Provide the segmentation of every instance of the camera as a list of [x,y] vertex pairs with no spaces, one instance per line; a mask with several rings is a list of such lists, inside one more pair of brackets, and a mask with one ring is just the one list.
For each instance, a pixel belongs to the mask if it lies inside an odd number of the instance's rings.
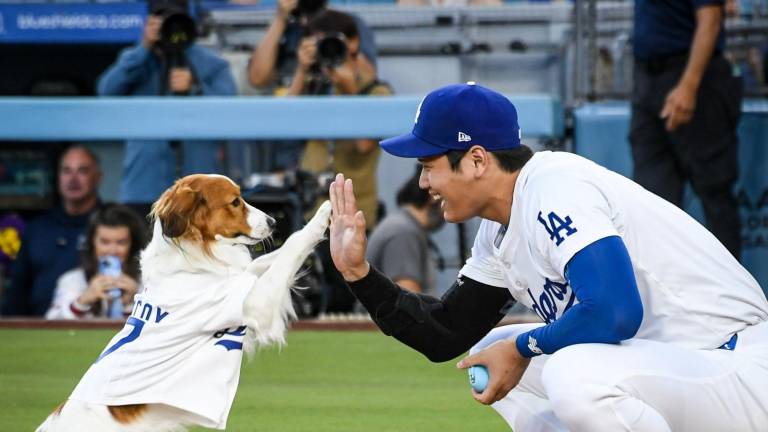
[[184,50],[190,46],[196,39],[198,34],[196,24],[194,20],[188,12],[188,5],[186,0],[150,0],[148,3],[148,14],[160,16],[163,21],[160,30],[160,38],[158,46],[168,59],[171,66],[185,66]]
[[317,62],[319,67],[324,68],[334,68],[343,64],[347,57],[347,49],[346,38],[343,33],[332,33],[330,34],[326,34],[317,41]]

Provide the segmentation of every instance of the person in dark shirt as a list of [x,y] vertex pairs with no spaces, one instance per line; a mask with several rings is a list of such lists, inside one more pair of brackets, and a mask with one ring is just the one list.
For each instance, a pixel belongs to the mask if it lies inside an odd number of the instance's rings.
[[440,201],[432,198],[428,191],[418,187],[421,170],[418,165],[416,173],[401,186],[396,195],[398,210],[386,216],[376,227],[371,234],[368,245],[367,258],[371,264],[401,287],[412,292],[437,295],[435,281],[439,256],[429,234],[443,226],[444,222]]
[[738,260],[741,248],[739,212],[733,189],[738,176],[738,142],[736,131],[740,115],[742,88],[741,78],[734,75],[732,66],[723,55],[725,45],[723,0],[665,1],[637,0],[635,4],[633,45],[635,59],[631,125],[629,134],[634,162],[634,179],[642,186],[677,206],[682,205],[685,182],[689,181],[702,203],[708,228]]
[[11,268],[11,285],[3,297],[0,312],[4,316],[43,316],[50,306],[57,278],[79,264],[79,250],[90,215],[99,206],[98,187],[102,176],[98,158],[94,153],[83,147],[76,146],[68,149],[63,153],[58,166],[58,189],[61,199],[59,205],[29,223],[22,237],[19,253]]

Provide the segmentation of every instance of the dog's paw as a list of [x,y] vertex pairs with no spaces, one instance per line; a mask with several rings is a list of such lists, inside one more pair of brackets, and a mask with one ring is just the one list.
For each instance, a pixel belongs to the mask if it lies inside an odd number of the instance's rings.
[[326,200],[322,204],[318,209],[315,214],[309,222],[307,227],[311,229],[314,234],[322,236],[328,227],[330,219],[332,208],[330,201]]

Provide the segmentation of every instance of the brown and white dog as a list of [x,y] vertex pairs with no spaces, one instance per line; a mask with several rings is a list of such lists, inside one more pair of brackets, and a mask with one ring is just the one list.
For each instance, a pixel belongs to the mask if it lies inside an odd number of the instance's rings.
[[141,255],[143,291],[136,295],[133,311],[122,331],[116,335],[87,372],[71,395],[37,430],[42,431],[156,431],[183,430],[184,426],[197,425],[223,429],[236,391],[243,351],[252,352],[255,347],[272,344],[283,344],[288,320],[294,316],[290,292],[302,263],[325,234],[331,211],[330,203],[324,203],[306,226],[289,237],[279,250],[252,260],[247,247],[270,237],[275,220],[243,201],[238,186],[226,177],[215,175],[191,175],[177,181],[153,206],[153,238]]

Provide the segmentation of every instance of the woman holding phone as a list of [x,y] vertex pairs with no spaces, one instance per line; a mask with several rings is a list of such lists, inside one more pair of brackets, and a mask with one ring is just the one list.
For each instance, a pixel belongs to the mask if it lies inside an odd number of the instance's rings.
[[86,240],[82,250],[80,266],[63,274],[57,281],[53,302],[46,314],[46,319],[71,319],[106,318],[111,304],[114,300],[111,293],[118,293],[124,312],[129,313],[133,302],[133,298],[140,286],[139,253],[146,243],[146,232],[145,225],[133,211],[123,205],[107,204],[93,215],[86,232]]

